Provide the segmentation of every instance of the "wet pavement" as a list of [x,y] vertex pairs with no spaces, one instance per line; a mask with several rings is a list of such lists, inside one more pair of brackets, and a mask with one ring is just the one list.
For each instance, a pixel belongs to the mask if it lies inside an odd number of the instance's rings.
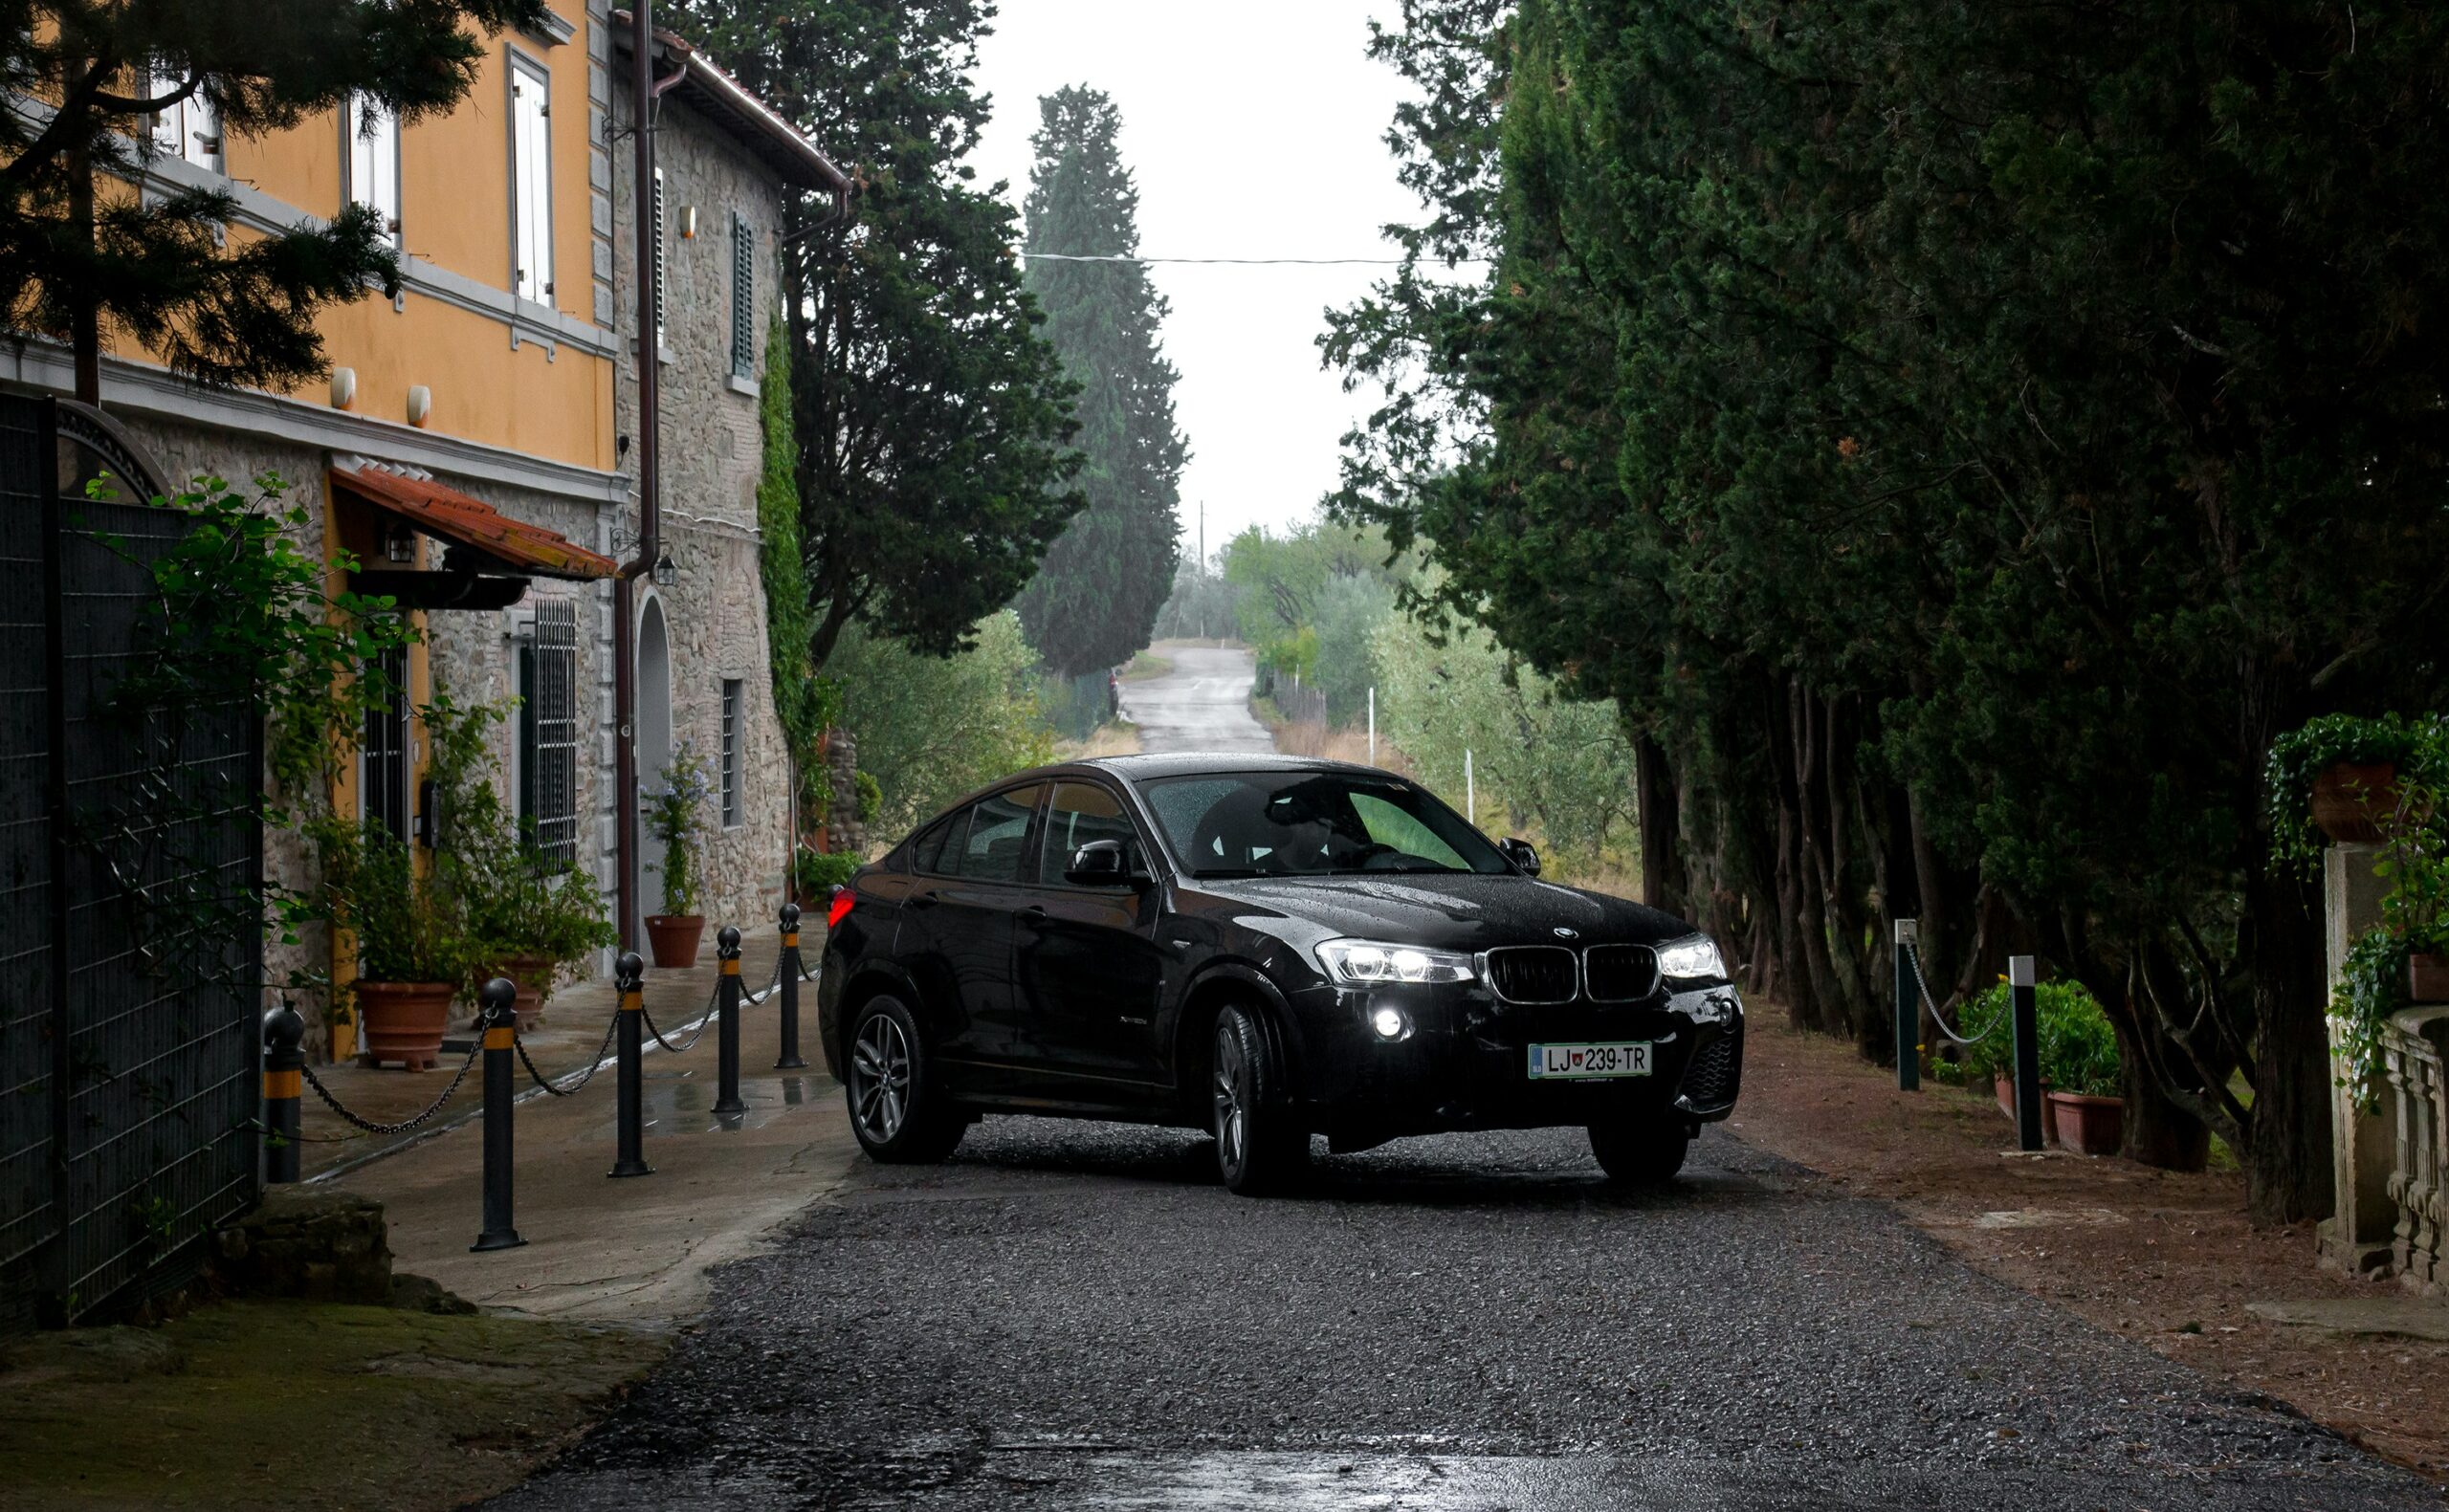
[[1168,644],[1159,652],[1173,667],[1166,674],[1122,685],[1123,715],[1138,727],[1141,751],[1151,754],[1192,752],[1274,752],[1273,737],[1252,713],[1249,705],[1255,675],[1254,654],[1247,648]]
[[2269,1402],[2247,1398],[1966,1267],[1882,1204],[1851,1197],[1712,1129],[1672,1192],[1632,1196],[1604,1186],[1577,1131],[1442,1137],[1327,1160],[1302,1194],[1263,1202],[1232,1197],[1213,1182],[1211,1147],[1185,1132],[1010,1118],[985,1122],[944,1168],[884,1170],[862,1160],[767,1253],[715,1272],[711,1311],[613,1417],[501,1508],[1387,1508],[1531,1512],[1568,1508],[2390,1509],[2441,1506],[2439,1493]]

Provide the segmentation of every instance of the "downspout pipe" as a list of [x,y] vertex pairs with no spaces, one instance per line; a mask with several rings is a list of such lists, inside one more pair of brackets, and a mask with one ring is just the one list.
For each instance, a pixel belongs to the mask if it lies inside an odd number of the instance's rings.
[[659,291],[654,218],[654,143],[651,122],[658,87],[651,0],[632,0],[629,18],[633,27],[631,92],[633,158],[638,424],[636,432],[638,506],[636,556],[621,566],[614,584],[616,907],[623,951],[634,950],[639,920],[640,777],[637,766],[636,579],[649,572],[659,559],[659,343],[655,318]]

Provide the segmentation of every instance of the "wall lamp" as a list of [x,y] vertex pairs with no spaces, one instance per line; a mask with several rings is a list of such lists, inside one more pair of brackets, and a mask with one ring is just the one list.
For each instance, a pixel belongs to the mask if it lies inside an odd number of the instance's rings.
[[669,552],[666,548],[651,569],[652,580],[660,587],[670,587],[675,585],[678,576],[677,567]]

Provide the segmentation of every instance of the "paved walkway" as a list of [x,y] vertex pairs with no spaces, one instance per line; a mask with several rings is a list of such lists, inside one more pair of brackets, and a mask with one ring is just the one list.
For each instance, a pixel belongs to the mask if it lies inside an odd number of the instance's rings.
[[[355,1062],[313,1068],[318,1079],[347,1107],[371,1122],[390,1125],[409,1119],[444,1093],[475,1041],[472,1009],[455,1006],[443,1058],[435,1069],[416,1074],[394,1067],[375,1069]],[[310,1086],[303,1099],[301,1173],[310,1180],[375,1159],[476,1116],[481,1109],[482,1067],[474,1065],[450,1101],[420,1129],[397,1134],[366,1135],[335,1114]],[[541,1024],[521,1036],[531,1057],[545,1076],[559,1081],[597,1061],[618,999],[611,979],[566,985],[547,1000]],[[718,963],[711,927],[695,967],[672,970],[649,968],[644,984],[647,1013],[668,1036],[695,1020],[707,1006],[717,976]],[[742,977],[752,993],[772,979],[779,952],[778,930],[770,924],[761,929],[742,929]],[[821,911],[813,929],[803,929],[803,955],[811,964],[821,955],[824,931]],[[804,992],[804,1054],[813,1060],[813,987]],[[534,1084],[521,1072],[521,1092],[534,1091]]]
[[1272,753],[1276,748],[1269,733],[1248,708],[1255,677],[1254,654],[1245,647],[1214,647],[1168,643],[1154,650],[1174,665],[1167,674],[1122,685],[1122,714],[1138,727],[1143,753],[1217,752]]
[[[801,1047],[809,1068],[780,1070],[777,999],[745,1009],[740,1019],[743,1116],[716,1118],[717,1034],[714,1026],[682,1053],[654,1052],[644,1061],[646,1156],[655,1173],[623,1180],[607,1176],[615,1152],[615,1075],[608,1067],[568,1097],[532,1097],[517,1105],[514,1127],[515,1221],[525,1246],[476,1255],[468,1250],[482,1225],[482,1124],[462,1124],[329,1179],[332,1185],[383,1201],[397,1270],[433,1279],[472,1303],[543,1317],[664,1329],[686,1323],[706,1304],[708,1268],[761,1250],[771,1230],[841,1183],[857,1155],[837,1083],[825,1073],[814,1031],[813,987],[802,991]],[[649,1012],[674,1042],[703,1004],[712,975],[712,954],[697,971],[649,976]],[[601,1023],[571,1009],[563,1046],[585,1044],[562,1063],[585,1064],[602,1037]],[[754,986],[768,979],[775,952],[769,934],[762,962],[744,950],[744,978]],[[434,1073],[415,1078],[394,1071],[381,1075],[439,1086]],[[462,1091],[473,1112],[481,1099]]]

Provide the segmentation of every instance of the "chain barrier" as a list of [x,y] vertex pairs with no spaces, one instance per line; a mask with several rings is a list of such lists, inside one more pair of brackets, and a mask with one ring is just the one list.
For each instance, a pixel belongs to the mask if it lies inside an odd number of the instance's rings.
[[1918,959],[1918,947],[1908,944],[1899,947],[1904,953],[1920,994],[1921,1000],[1931,1019],[1947,1038],[1961,1046],[1970,1047],[1987,1039],[2009,1016],[2002,1013],[1994,1018],[1984,1029],[1970,1038],[1957,1033],[1946,1021],[1932,998]]
[[741,1006],[758,1006],[769,999],[778,992],[782,983],[781,960],[778,954],[774,973],[766,985],[752,993],[742,993]]
[[311,1064],[301,1066],[304,1080],[331,1110],[348,1123],[369,1134],[386,1135],[409,1132],[429,1122],[452,1098],[475,1063],[483,1046],[480,1036],[472,1045],[465,1060],[435,1102],[409,1119],[392,1124],[378,1123],[364,1118],[344,1107],[316,1075]]
[[619,1020],[617,1009],[609,1021],[597,1056],[591,1059],[585,1070],[565,1086],[544,1077],[533,1062],[523,1039],[514,1037],[514,1047],[521,1063],[537,1086],[552,1096],[564,1097],[572,1095],[585,1086],[606,1063],[609,1055]]
[[685,1041],[675,1045],[662,1034],[641,1002],[640,1010],[645,1029],[651,1038],[668,1052],[675,1054],[685,1053],[702,1038],[708,1026],[715,1021],[715,1011],[720,989],[718,980],[693,1033]]

